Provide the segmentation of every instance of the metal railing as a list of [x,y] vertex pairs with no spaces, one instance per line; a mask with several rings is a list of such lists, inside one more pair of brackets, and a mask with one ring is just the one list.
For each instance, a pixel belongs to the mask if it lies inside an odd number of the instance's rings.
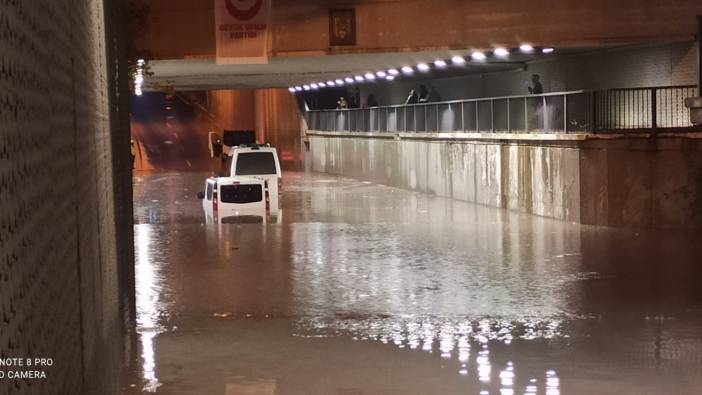
[[690,128],[689,113],[683,102],[685,97],[696,95],[696,86],[675,86],[671,87],[617,89],[602,91],[571,91],[532,95],[510,96],[376,107],[359,109],[319,110],[307,111],[308,129],[326,131],[375,132],[468,132],[537,133],[615,131],[625,129]]
[[691,127],[688,109],[684,105],[684,98],[697,96],[697,87],[693,85],[677,86],[616,89],[593,92],[596,122],[596,130],[604,131],[609,130],[636,129],[662,129],[685,128]]

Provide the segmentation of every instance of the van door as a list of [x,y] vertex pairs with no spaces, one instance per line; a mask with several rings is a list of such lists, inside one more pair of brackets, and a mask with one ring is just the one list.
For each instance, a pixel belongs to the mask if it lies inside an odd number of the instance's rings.
[[213,201],[214,197],[216,184],[210,179],[206,181],[205,190],[205,197],[202,201],[203,207],[205,213],[206,219],[206,223],[211,223],[214,219],[214,206],[213,208],[214,203]]
[[269,196],[271,212],[277,212],[279,208],[279,192],[278,183],[281,176],[279,163],[276,150],[270,149],[237,152],[232,164],[233,175],[251,177],[265,181]]

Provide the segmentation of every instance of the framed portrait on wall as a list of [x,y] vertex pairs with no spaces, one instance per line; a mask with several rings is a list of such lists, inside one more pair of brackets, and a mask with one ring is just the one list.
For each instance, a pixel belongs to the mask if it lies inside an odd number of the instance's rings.
[[329,34],[330,46],[351,46],[356,45],[356,30],[355,9],[351,8],[344,9],[330,9],[329,18]]

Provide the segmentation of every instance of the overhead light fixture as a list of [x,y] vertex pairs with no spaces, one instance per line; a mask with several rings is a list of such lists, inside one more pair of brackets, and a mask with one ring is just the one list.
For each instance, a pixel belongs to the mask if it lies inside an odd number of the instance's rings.
[[336,79],[335,82],[337,85],[343,85],[344,83],[345,82],[341,79]]
[[346,77],[345,80],[346,83],[352,84],[354,83],[354,79],[350,77]]
[[353,78],[357,81],[360,82],[364,81],[364,77],[360,75],[357,75]]
[[308,91],[311,89],[309,85],[303,85],[303,90]]
[[544,47],[546,48],[542,48],[542,53],[547,54],[552,53],[556,50],[552,47]]
[[388,75],[384,78],[388,81],[393,81],[395,78],[396,77],[392,75]]
[[472,59],[477,61],[481,61],[486,59],[486,54],[480,51],[476,51],[472,53],[471,56]]
[[413,74],[414,72],[413,68],[409,66],[405,66],[401,68],[402,72],[406,74]]
[[304,89],[300,86],[296,86],[294,89],[298,92],[302,91]]
[[310,84],[310,87],[313,89],[318,89],[319,87],[319,85],[315,83],[311,83],[313,84]]
[[534,50],[533,46],[529,44],[523,44],[519,47],[522,52],[529,53],[533,52]]
[[319,82],[318,85],[320,87],[326,87],[326,84],[323,82]]
[[392,69],[388,69],[387,73],[390,75],[396,76],[400,73],[399,72],[397,69],[391,68]]
[[326,85],[329,86],[334,86],[336,85],[334,81],[330,80],[326,82]]
[[424,63],[420,63],[417,65],[417,69],[423,72],[429,71],[430,70],[430,66],[428,64]]
[[509,50],[505,49],[507,48],[497,47],[499,48],[495,48],[493,52],[495,56],[502,57],[507,57],[509,54]]
[[461,56],[455,56],[451,58],[452,63],[456,65],[461,65],[466,63],[465,58]]
[[364,76],[366,80],[375,80],[376,77],[375,76],[373,73],[366,73]]
[[444,68],[448,65],[447,64],[444,60],[439,59],[434,62],[434,65],[439,68]]
[[293,93],[297,92],[296,91],[294,87],[290,87],[288,88],[289,92]]
[[384,71],[380,71],[376,72],[376,75],[381,78],[382,78],[386,77],[387,73]]

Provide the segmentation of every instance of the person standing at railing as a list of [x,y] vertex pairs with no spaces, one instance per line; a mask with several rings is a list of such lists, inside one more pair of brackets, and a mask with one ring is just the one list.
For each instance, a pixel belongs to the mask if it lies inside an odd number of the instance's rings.
[[[528,130],[544,130],[548,129],[547,121],[545,117],[544,102],[539,99],[535,99],[535,101],[530,101],[529,104],[530,111],[532,114],[528,120]],[[540,81],[540,76],[534,73],[531,77],[531,86],[527,82],[529,93],[534,95],[543,94],[543,87]]]
[[419,103],[438,102],[442,100],[438,92],[433,85],[431,86],[428,91],[424,85],[420,85]]
[[542,94],[543,92],[543,87],[540,81],[540,76],[537,74],[533,74],[531,77],[531,83],[532,83],[528,88],[530,94]]
[[429,93],[425,85],[421,84],[419,88],[418,97],[418,102],[421,103],[427,102],[429,97]]
[[360,108],[361,106],[361,95],[360,88],[356,87],[350,90],[350,94],[348,102],[348,108]]
[[341,96],[337,102],[337,109],[347,109],[348,107],[348,103],[345,98],[346,97]]
[[435,88],[434,86],[430,86],[427,96],[427,98],[426,102],[440,102],[441,100],[440,94],[438,92]]
[[419,99],[419,98],[416,91],[413,89],[411,89],[407,98],[404,104],[406,105],[413,104],[417,104]]

